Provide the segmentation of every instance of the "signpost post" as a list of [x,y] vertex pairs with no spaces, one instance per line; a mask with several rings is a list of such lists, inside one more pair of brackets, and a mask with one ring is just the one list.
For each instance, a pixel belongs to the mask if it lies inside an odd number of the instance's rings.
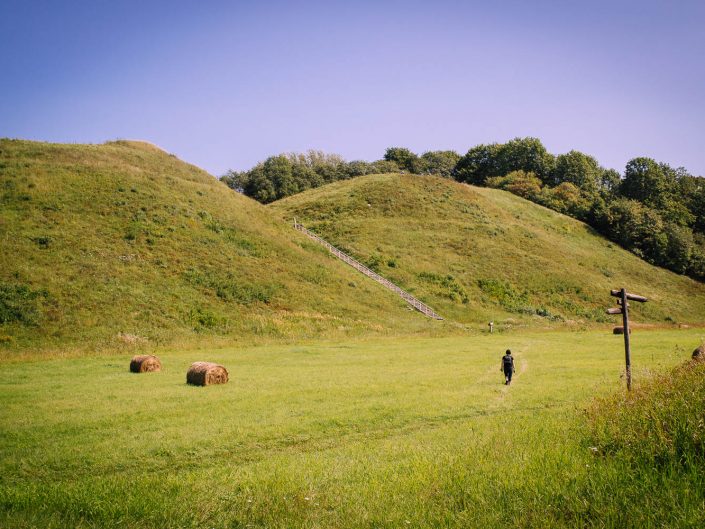
[[648,298],[638,295],[628,293],[625,288],[618,290],[611,290],[610,295],[618,298],[619,307],[615,308],[610,308],[605,311],[609,314],[622,314],[623,320],[623,329],[625,349],[626,374],[627,384],[627,389],[631,391],[631,357],[630,340],[629,317],[629,307],[628,300],[640,302],[646,302]]

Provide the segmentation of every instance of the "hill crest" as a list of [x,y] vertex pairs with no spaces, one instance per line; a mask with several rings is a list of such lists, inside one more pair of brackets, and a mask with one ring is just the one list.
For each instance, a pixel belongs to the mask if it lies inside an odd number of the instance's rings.
[[517,321],[607,323],[615,320],[604,314],[611,288],[626,286],[650,297],[654,301],[637,310],[636,317],[652,323],[705,322],[705,285],[649,264],[601,236],[586,224],[501,190],[477,187],[434,176],[385,174],[366,176],[334,183],[283,199],[268,206],[287,218],[295,217],[309,228],[456,321],[472,324],[494,320],[511,324]]
[[426,327],[424,317],[408,311],[404,302],[378,285],[369,284],[252,199],[236,193],[204,171],[145,144],[114,142],[102,145],[62,145],[3,139],[0,144],[0,240],[4,241],[0,261],[0,355],[22,350],[85,350],[164,346],[177,343],[183,346],[239,341],[301,339],[376,333],[413,332]]

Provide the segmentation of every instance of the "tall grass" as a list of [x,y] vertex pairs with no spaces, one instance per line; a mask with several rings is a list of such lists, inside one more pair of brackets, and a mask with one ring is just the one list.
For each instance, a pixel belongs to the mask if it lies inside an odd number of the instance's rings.
[[597,472],[583,486],[582,494],[589,500],[591,516],[612,520],[615,526],[628,527],[697,527],[705,524],[705,362],[689,361],[666,373],[658,375],[631,393],[619,393],[613,397],[597,400],[588,411],[590,429],[587,438],[595,455]]

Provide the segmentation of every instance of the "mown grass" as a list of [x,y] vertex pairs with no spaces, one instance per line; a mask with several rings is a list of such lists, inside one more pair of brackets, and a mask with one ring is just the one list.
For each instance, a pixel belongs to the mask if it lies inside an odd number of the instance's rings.
[[295,217],[315,232],[368,264],[374,264],[379,272],[427,302],[442,315],[457,322],[479,324],[494,320],[498,329],[520,326],[590,325],[613,321],[604,311],[609,301],[609,290],[623,286],[651,298],[649,304],[632,307],[636,320],[670,325],[679,322],[701,322],[705,320],[705,285],[648,264],[597,234],[587,225],[500,190],[473,187],[433,176],[390,175],[366,176],[335,183],[289,197],[267,206],[288,219]]
[[[185,351],[162,350],[162,373],[137,375],[127,372],[129,355],[0,363],[0,527],[484,527],[694,527],[703,522],[702,459],[693,458],[693,466],[662,466],[649,470],[649,458],[633,460],[629,449],[619,445],[621,426],[633,419],[647,425],[652,417],[649,406],[632,406],[633,413],[617,413],[621,400],[590,407],[592,396],[624,393],[622,339],[603,332],[524,332],[465,337],[384,339]],[[649,378],[682,362],[702,339],[701,328],[676,331],[634,331],[634,402],[649,402]],[[228,385],[204,388],[184,385],[187,365],[201,359],[221,362],[231,371]],[[516,352],[517,375],[512,386],[504,387],[498,361],[507,346]],[[702,418],[702,369],[686,379],[700,402],[692,410]],[[666,407],[656,419],[666,419],[677,406]]]
[[120,141],[97,145],[67,145],[0,139],[0,358],[23,354],[85,352],[126,348],[121,336],[132,335],[144,350],[167,344],[185,346],[243,341],[291,340],[405,332],[428,332],[429,321],[407,309],[406,303],[373,282],[366,281],[254,201],[236,193],[205,172],[145,143]]

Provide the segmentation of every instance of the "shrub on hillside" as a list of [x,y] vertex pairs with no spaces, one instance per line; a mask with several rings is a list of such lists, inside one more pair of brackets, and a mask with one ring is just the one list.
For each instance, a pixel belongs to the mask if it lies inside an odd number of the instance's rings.
[[530,200],[536,201],[540,197],[542,189],[542,182],[534,173],[519,170],[511,172],[505,176],[501,177],[492,177],[486,180],[486,186],[506,190],[514,194]]
[[554,210],[584,221],[588,220],[594,203],[594,198],[588,193],[584,191],[574,184],[569,182],[564,182],[552,188],[545,186],[536,201],[541,204]]
[[600,186],[603,170],[595,158],[575,150],[573,150],[567,153],[557,156],[555,167],[549,178],[549,183],[555,187],[563,183],[569,183],[581,189],[588,191],[596,192]]
[[279,287],[271,284],[260,284],[240,278],[229,272],[189,269],[184,274],[185,279],[192,285],[204,287],[214,292],[219,299],[226,302],[233,302],[245,305],[260,303],[269,304]]
[[25,285],[0,282],[0,324],[11,323],[18,323],[26,325],[38,325],[40,317],[40,305],[42,301],[48,299],[48,293],[44,290],[33,290]]
[[419,278],[429,283],[436,285],[439,291],[439,294],[457,303],[467,304],[469,301],[469,297],[467,292],[463,285],[450,274],[442,275],[431,272],[420,272]]

